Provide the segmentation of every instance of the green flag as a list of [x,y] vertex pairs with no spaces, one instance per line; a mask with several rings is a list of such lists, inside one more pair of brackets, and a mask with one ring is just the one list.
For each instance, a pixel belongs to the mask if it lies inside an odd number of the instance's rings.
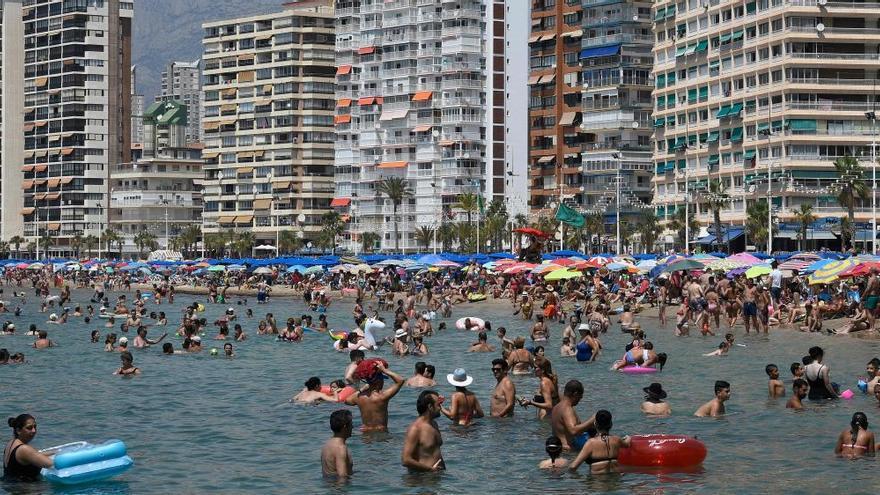
[[484,199],[481,193],[478,197],[478,202],[479,212],[482,216],[485,212],[485,208]]
[[560,204],[555,217],[559,221],[568,224],[575,228],[582,228],[585,223],[585,217],[575,210],[569,207],[564,204]]

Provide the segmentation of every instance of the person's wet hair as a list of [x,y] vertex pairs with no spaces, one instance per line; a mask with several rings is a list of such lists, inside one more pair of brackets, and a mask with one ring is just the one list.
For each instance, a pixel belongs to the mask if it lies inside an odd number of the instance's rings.
[[496,358],[491,363],[493,367],[495,366],[499,366],[501,367],[503,371],[507,371],[508,367],[508,363],[505,359]]
[[420,415],[427,411],[428,407],[434,404],[434,402],[439,395],[436,391],[432,390],[424,390],[419,396],[416,403],[417,409],[417,413]]
[[862,412],[857,412],[853,414],[850,425],[851,425],[851,431],[850,429],[852,445],[854,447],[857,440],[858,435],[858,431],[860,427],[866,431],[868,427],[868,420],[866,415]]
[[321,383],[319,378],[317,377],[311,377],[304,384],[307,390],[314,391],[318,390],[320,387]]
[[730,384],[726,381],[720,380],[715,381],[714,390],[716,395],[719,392],[724,389],[728,389],[730,388]]
[[425,362],[421,361],[420,361],[416,363],[415,364],[415,373],[421,375],[424,373],[426,366],[427,366]]
[[567,382],[564,388],[564,395],[567,397],[571,397],[575,395],[583,395],[584,391],[583,384],[578,380],[573,379]]
[[436,366],[428,364],[430,365],[426,365],[424,376],[425,376],[429,378],[433,378],[435,374],[436,370],[435,371],[435,367]]
[[599,410],[595,415],[595,421],[596,429],[602,432],[609,432],[612,426],[612,416],[610,412],[606,410]]
[[778,372],[778,367],[774,364],[769,364],[765,366],[765,373],[769,376],[773,370],[777,370]]
[[330,418],[330,429],[335,433],[339,433],[347,426],[351,425],[353,420],[351,411],[344,409],[340,409],[331,413]]
[[29,414],[20,414],[19,416],[13,417],[8,418],[7,422],[9,427],[13,429],[14,438],[18,438],[18,432],[23,429],[27,422],[31,420],[35,421],[35,418]]
[[866,364],[874,366],[876,370],[880,371],[880,359],[874,357]]
[[802,364],[806,366],[807,365],[811,364],[812,360],[811,356],[809,355],[805,355],[807,356],[802,357]]
[[807,381],[803,379],[799,378],[793,381],[792,385],[792,389],[796,391],[797,390],[802,387],[806,387],[809,385]]
[[174,350],[173,349],[173,344],[169,342],[165,342],[167,343],[164,343],[162,348],[163,352],[163,354],[173,354]]
[[545,442],[545,449],[547,453],[550,457],[553,462],[559,457],[562,452],[562,446],[560,438],[556,436],[550,436]]
[[802,364],[797,362],[793,362],[790,366],[790,371],[793,376],[797,370],[802,366]]
[[666,364],[668,357],[666,353],[658,353],[657,356],[657,361],[660,366],[660,368],[661,372]]
[[822,348],[818,346],[812,346],[808,351],[809,356],[814,360],[816,360],[820,359],[824,356],[824,352]]

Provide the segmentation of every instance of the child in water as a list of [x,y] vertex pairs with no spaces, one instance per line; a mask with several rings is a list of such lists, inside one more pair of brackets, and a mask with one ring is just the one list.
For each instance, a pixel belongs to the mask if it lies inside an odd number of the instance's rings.
[[549,456],[549,459],[546,459],[540,462],[538,467],[541,469],[559,469],[565,467],[567,464],[567,460],[563,459],[559,459],[562,453],[562,447],[561,440],[555,436],[550,436],[545,443],[545,450]]
[[676,313],[677,319],[675,334],[677,336],[683,336],[689,334],[688,320],[688,303],[687,298],[683,298],[681,305]]
[[804,374],[805,372],[802,363],[797,362],[793,362],[790,366],[790,371],[792,375],[793,380],[804,379]]
[[783,382],[779,378],[779,368],[774,364],[769,364],[765,367],[765,371],[769,378],[768,387],[769,398],[785,397],[785,390]]

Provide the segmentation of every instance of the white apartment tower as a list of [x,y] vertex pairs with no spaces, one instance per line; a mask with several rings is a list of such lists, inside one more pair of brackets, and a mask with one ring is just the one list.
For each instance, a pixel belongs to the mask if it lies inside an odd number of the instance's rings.
[[[88,0],[70,1],[22,0],[20,14],[24,24],[24,121],[23,200],[24,236],[33,242],[41,237],[50,254],[71,253],[71,240],[76,236],[100,234],[108,224],[108,183],[112,164],[130,162],[131,44],[131,25],[134,3],[117,0]],[[17,84],[4,79],[4,92]]]
[[160,94],[156,97],[156,101],[178,101],[186,105],[188,109],[188,123],[186,137],[188,143],[201,142],[201,119],[203,115],[201,101],[202,96],[201,89],[201,59],[189,62],[175,61],[168,64],[162,74],[162,80]]
[[131,71],[131,140],[132,146],[136,148],[142,146],[144,142],[144,130],[143,116],[145,108],[145,104],[144,95],[137,92],[137,66],[132,64]]
[[[444,221],[464,214],[454,209],[461,193],[478,193],[486,204],[497,198],[505,201],[510,216],[526,212],[527,116],[527,62],[528,4],[517,5],[499,0],[336,0],[337,111],[336,116],[336,194],[332,205],[350,217],[343,247],[356,252],[361,248],[361,233],[378,232],[381,241],[371,249],[417,251],[414,231],[421,226],[437,229]],[[414,195],[398,208],[399,239],[395,240],[391,199],[377,192],[378,185],[389,176],[403,178]]]
[[0,164],[0,240],[7,241],[13,237],[23,235],[22,208],[23,204],[22,179],[21,167],[23,162],[24,147],[23,122],[24,101],[23,90],[24,68],[24,57],[23,24],[21,20],[21,0],[5,0],[0,3],[2,22],[0,26],[0,83],[2,87],[0,98]]

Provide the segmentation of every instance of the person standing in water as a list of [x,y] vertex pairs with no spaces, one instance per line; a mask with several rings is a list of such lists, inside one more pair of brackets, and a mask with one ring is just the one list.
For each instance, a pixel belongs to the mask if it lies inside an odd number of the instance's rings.
[[798,378],[793,381],[792,387],[793,395],[786,404],[786,408],[800,410],[804,408],[802,401],[807,397],[809,389],[808,383],[804,379]]
[[822,363],[824,356],[824,352],[821,347],[815,346],[809,349],[808,353],[812,362],[805,367],[804,372],[804,376],[810,387],[808,398],[813,401],[829,399],[837,399],[838,395],[831,382],[829,369],[826,365]]
[[507,373],[508,367],[508,363],[504,360],[499,358],[492,361],[492,372],[495,377],[497,382],[492,395],[490,413],[492,417],[504,417],[513,415],[516,392],[515,386]]
[[327,477],[345,478],[351,476],[353,469],[352,457],[345,441],[351,437],[353,426],[352,413],[348,410],[343,409],[334,411],[330,416],[330,425],[333,436],[325,442],[321,452],[322,473]]
[[600,474],[616,472],[618,455],[621,447],[630,447],[630,438],[626,436],[622,438],[617,436],[610,435],[610,430],[612,426],[612,414],[606,410],[599,410],[595,416],[595,426],[598,434],[587,441],[575,459],[569,466],[573,472],[585,461],[590,467],[591,474]]
[[696,417],[707,417],[705,416],[716,417],[721,416],[725,414],[725,410],[724,403],[729,399],[730,393],[730,385],[727,381],[719,380],[715,382],[714,390],[715,392],[715,398],[701,406],[694,414]]
[[564,387],[563,396],[560,401],[551,411],[550,415],[552,432],[561,440],[563,450],[572,450],[572,448],[579,448],[586,442],[585,433],[595,427],[595,415],[584,422],[580,422],[577,413],[574,408],[584,396],[584,389],[582,383],[577,380],[570,380]]
[[441,453],[442,437],[435,419],[440,416],[443,399],[436,391],[426,390],[419,395],[416,405],[419,416],[408,428],[405,435],[401,458],[402,465],[412,472],[433,472],[445,470],[445,464]]
[[[357,394],[353,394],[346,399],[346,404],[358,406],[361,413],[363,432],[382,431],[387,431],[388,415],[388,403],[400,390],[405,382],[399,375],[389,370],[382,363],[376,363],[375,372],[369,381],[367,389]],[[382,374],[390,377],[394,382],[393,386],[383,390],[384,381]]]
[[861,457],[867,455],[872,457],[875,453],[875,440],[873,432],[868,431],[868,420],[866,415],[862,412],[856,412],[852,417],[850,425],[850,429],[842,431],[839,435],[834,451],[837,455],[850,458]]
[[39,452],[28,444],[34,439],[37,433],[37,425],[34,417],[28,414],[22,414],[16,417],[8,419],[8,424],[13,430],[13,439],[8,442],[3,453],[4,481],[26,481],[30,482],[39,481],[41,468],[54,468],[53,459]]
[[652,416],[666,416],[671,415],[671,407],[665,400],[668,394],[663,389],[661,383],[651,383],[650,386],[642,388],[645,394],[645,400],[641,405],[640,409],[642,413]]
[[457,389],[452,396],[449,410],[441,408],[442,413],[456,424],[463,426],[469,426],[473,419],[484,417],[483,411],[475,394],[466,388],[473,382],[473,377],[469,376],[464,369],[458,368],[452,373],[447,375],[447,381]]
[[561,441],[557,436],[550,436],[545,443],[545,450],[550,458],[540,462],[538,466],[541,469],[559,469],[565,467],[568,462],[564,459],[559,459],[563,451]]

